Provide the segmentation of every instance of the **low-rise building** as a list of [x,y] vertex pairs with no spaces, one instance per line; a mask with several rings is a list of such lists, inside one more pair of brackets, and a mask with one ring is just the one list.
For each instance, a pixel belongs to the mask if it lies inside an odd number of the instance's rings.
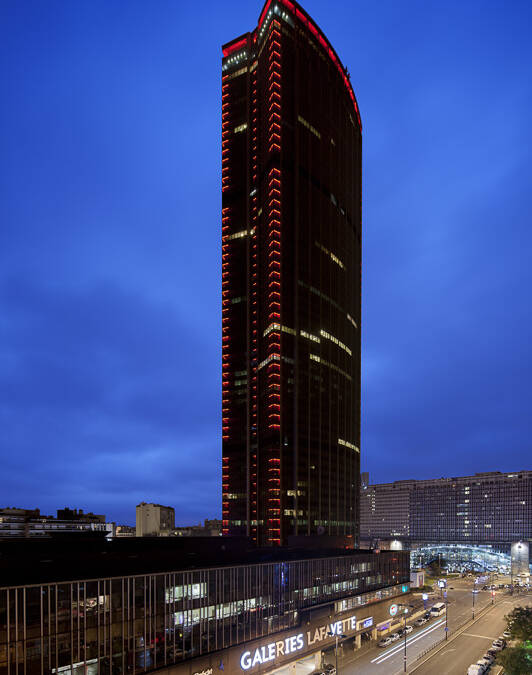
[[[116,538],[105,543],[59,540],[14,541],[4,546],[0,560],[0,672],[26,672],[35,675],[62,673],[69,675],[96,675],[100,673],[140,673],[167,668],[175,675],[189,675],[193,673],[265,673],[303,658],[315,658],[319,667],[322,650],[335,646],[335,635],[341,635],[346,648],[359,648],[363,637],[375,640],[391,628],[391,606],[399,600],[411,602],[408,552],[404,551],[370,551],[291,548],[257,549],[250,539],[235,537],[155,538]],[[11,626],[15,606],[17,610],[16,628],[2,632],[1,625]]]
[[205,518],[204,525],[201,524],[189,526],[176,527],[173,533],[176,536],[222,536],[222,521],[215,519],[210,520]]
[[173,507],[158,504],[141,502],[136,508],[136,537],[151,536],[171,536],[175,527],[175,511]]
[[57,511],[57,517],[50,515],[44,515],[40,513],[40,509],[27,509],[11,507],[0,509],[0,539],[47,537],[57,534],[90,532],[107,533],[110,537],[113,533],[114,523],[106,523],[106,516],[90,513],[85,513],[81,510],[65,508]]
[[136,537],[136,527],[127,525],[117,525],[115,529],[115,537]]

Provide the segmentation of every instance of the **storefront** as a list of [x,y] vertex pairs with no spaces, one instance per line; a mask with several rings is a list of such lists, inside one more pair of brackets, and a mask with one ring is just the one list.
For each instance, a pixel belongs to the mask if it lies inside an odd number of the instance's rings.
[[[215,675],[219,673],[248,673],[252,675],[272,673],[291,663],[298,662],[305,663],[307,669],[313,664],[312,670],[320,666],[322,652],[335,646],[337,637],[348,644],[350,649],[356,649],[360,647],[363,635],[377,640],[378,634],[377,628],[389,615],[389,609],[393,602],[393,595],[390,599],[380,600],[356,610],[337,612],[340,602],[328,607],[316,608],[308,612],[302,612],[300,625],[296,628],[208,655],[165,669],[168,675]],[[403,585],[393,589],[408,598],[410,594],[407,586]]]
[[[26,675],[126,672],[137,675],[156,670],[175,675],[212,675],[216,673],[270,673],[283,665],[332,647],[340,634],[346,649],[360,643],[363,635],[376,636],[375,624],[386,619],[386,606],[409,591],[408,552],[338,550],[333,552],[298,549],[275,550],[244,550],[221,540],[193,543],[138,540],[73,547],[30,543],[34,554],[28,555],[27,547],[14,547],[12,555],[0,560],[6,586],[0,587],[0,675],[8,675],[23,667]],[[34,583],[18,586],[18,569],[28,560],[46,560],[54,558],[54,565],[23,572]],[[92,577],[69,579],[67,575],[84,567],[89,564]]]

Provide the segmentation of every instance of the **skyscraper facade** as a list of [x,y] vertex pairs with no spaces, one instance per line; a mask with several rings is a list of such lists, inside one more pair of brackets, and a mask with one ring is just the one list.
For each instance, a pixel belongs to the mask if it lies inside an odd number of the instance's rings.
[[361,121],[349,76],[327,38],[299,4],[287,0],[267,0],[254,30],[224,44],[222,66],[222,336],[223,534],[248,535],[259,545],[281,545],[291,535],[352,535],[355,544],[358,536],[360,427],[361,209]]

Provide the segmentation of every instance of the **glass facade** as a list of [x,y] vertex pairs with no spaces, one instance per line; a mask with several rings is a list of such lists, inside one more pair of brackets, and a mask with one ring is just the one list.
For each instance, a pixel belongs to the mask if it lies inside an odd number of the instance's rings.
[[383,552],[379,554],[356,555],[190,570],[130,576],[0,588],[0,675],[23,675],[63,673],[70,675],[144,672],[285,630],[299,625],[301,611],[327,603],[344,602],[349,598],[358,606],[403,593],[409,580],[409,562],[407,552]]

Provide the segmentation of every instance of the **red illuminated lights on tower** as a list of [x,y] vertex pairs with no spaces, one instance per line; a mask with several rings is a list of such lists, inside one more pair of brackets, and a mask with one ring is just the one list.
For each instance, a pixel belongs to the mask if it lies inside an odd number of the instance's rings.
[[[358,497],[359,447],[360,367],[360,336],[346,318],[355,316],[360,327],[360,116],[350,81],[333,48],[301,6],[288,0],[267,0],[255,30],[223,46],[222,70],[222,480],[223,534],[246,534],[259,544],[280,545],[289,534],[311,534],[322,530],[356,536],[358,529]],[[340,126],[331,133],[327,131],[330,118]]]

